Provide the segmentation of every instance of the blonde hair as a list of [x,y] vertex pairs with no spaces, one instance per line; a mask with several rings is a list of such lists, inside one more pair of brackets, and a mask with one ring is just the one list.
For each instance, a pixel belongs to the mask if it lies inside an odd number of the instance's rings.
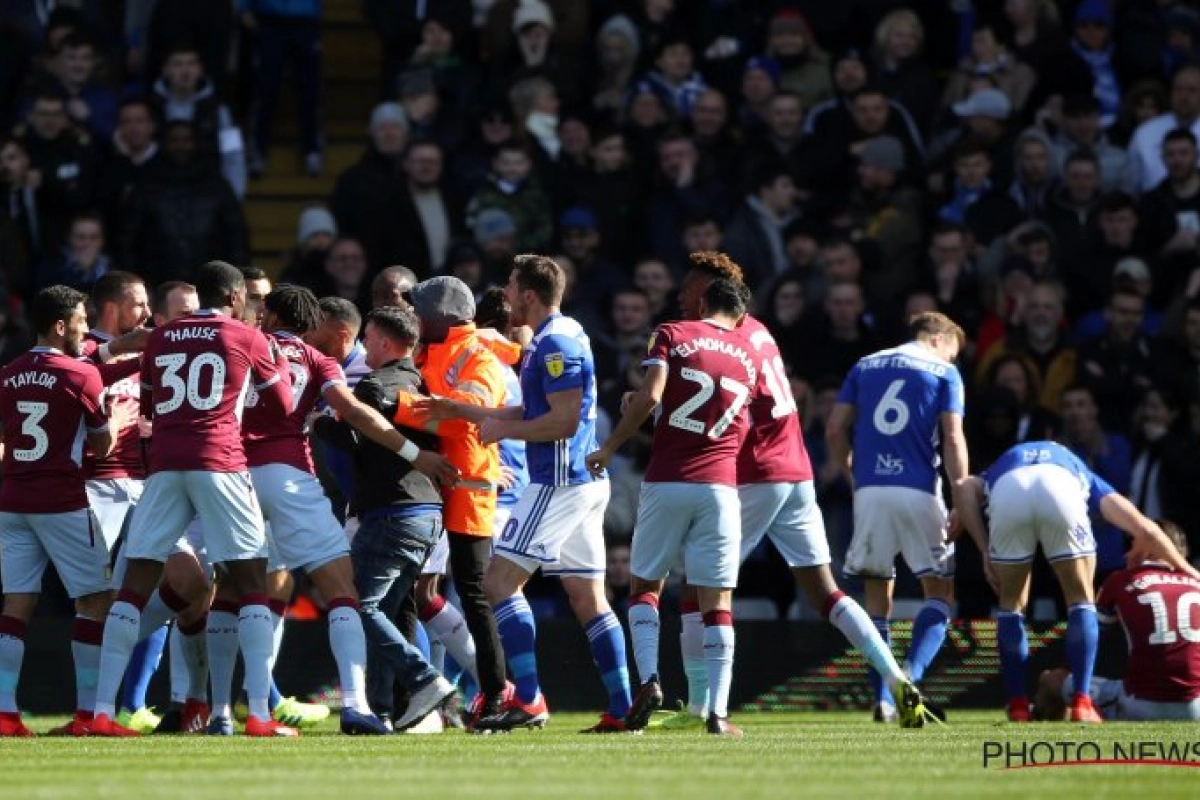
[[965,347],[967,338],[963,329],[946,315],[939,312],[923,312],[913,316],[909,321],[909,331],[915,340],[924,341],[936,335],[951,335],[955,337],[961,350]]
[[885,52],[892,32],[897,26],[907,25],[914,30],[917,38],[917,52],[922,49],[925,37],[924,27],[916,13],[906,7],[889,12],[880,22],[876,28],[874,40],[876,48],[881,54]]

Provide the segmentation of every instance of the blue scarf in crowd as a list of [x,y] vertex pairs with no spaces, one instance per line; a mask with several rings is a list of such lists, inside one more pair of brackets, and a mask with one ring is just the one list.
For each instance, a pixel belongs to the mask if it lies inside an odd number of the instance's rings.
[[1076,39],[1072,39],[1071,46],[1074,52],[1087,63],[1094,76],[1094,95],[1101,107],[1101,125],[1107,129],[1116,121],[1121,106],[1121,92],[1112,60],[1114,49],[1111,44],[1102,51],[1089,51]]
[[962,225],[966,223],[966,215],[969,207],[979,200],[984,194],[991,190],[992,185],[990,180],[985,180],[981,186],[975,189],[965,188],[956,178],[955,183],[955,192],[950,201],[939,209],[938,215],[941,220]]

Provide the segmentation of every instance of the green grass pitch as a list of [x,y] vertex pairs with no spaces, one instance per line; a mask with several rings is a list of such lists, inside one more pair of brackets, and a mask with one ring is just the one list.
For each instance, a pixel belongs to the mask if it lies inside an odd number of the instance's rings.
[[[1014,770],[983,767],[984,742],[1095,742],[1108,758],[1114,742],[1162,741],[1188,744],[1200,740],[1200,727],[1193,723],[1074,725],[1065,723],[1016,726],[1001,722],[1001,712],[953,712],[949,726],[910,730],[872,724],[864,713],[742,713],[734,716],[747,732],[744,741],[717,740],[698,733],[651,731],[642,736],[581,736],[575,731],[597,719],[592,715],[556,714],[545,731],[521,731],[505,736],[479,737],[450,732],[441,735],[356,738],[337,736],[332,720],[299,740],[251,740],[177,736],[127,740],[67,739],[0,740],[0,798],[298,798],[353,800],[360,798],[547,798],[626,800],[630,798],[902,798],[1133,798],[1151,800],[1200,797],[1200,769],[1157,766],[1084,766]],[[44,731],[61,719],[29,719],[36,731]]]

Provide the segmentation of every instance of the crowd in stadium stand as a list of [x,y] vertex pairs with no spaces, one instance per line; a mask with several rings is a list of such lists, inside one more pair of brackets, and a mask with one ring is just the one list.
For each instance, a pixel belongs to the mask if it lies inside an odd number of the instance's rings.
[[[615,418],[622,393],[637,385],[648,336],[656,323],[676,317],[674,288],[689,252],[723,249],[739,262],[756,292],[757,312],[780,342],[803,418],[836,559],[849,541],[850,492],[823,448],[822,424],[843,377],[859,357],[901,341],[908,314],[941,310],[967,329],[968,428],[972,465],[982,467],[1017,440],[1058,438],[1149,515],[1177,521],[1200,548],[1200,204],[1200,9],[1181,0],[948,0],[907,4],[900,0],[362,0],[363,13],[380,39],[379,103],[370,114],[361,158],[297,220],[297,242],[276,277],[368,305],[371,278],[388,265],[405,265],[419,277],[453,274],[478,291],[506,280],[512,254],[550,253],[573,278],[564,309],[592,334],[604,411]],[[285,64],[295,83],[302,169],[313,176],[323,173],[320,91],[321,1],[5,0],[0,13],[0,364],[29,346],[22,305],[41,287],[61,282],[84,290],[111,268],[135,271],[152,284],[181,278],[210,258],[248,265],[250,235],[240,199],[265,170]],[[607,517],[610,544],[628,541],[649,438],[627,447]],[[789,607],[794,591],[782,561],[766,551],[747,564],[742,587]],[[960,616],[987,615],[993,602],[969,542],[960,545]],[[1100,577],[1122,564],[1123,536],[1098,526]],[[1047,570],[1041,570],[1034,594],[1056,595]]]

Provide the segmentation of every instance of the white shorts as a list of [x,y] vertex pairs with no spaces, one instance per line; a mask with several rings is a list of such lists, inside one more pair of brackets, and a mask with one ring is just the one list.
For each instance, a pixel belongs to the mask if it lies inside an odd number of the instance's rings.
[[152,474],[146,481],[144,492],[128,532],[127,556],[131,559],[145,559],[164,561],[175,549],[194,517],[198,516],[205,532],[204,543],[208,559],[215,563],[268,557],[262,517],[248,472],[236,473],[218,473],[203,471],[168,471]]
[[[185,554],[197,560],[200,566],[205,572],[210,584],[213,578],[213,571],[203,554],[203,540],[200,536],[200,549],[199,554],[193,547],[191,537],[185,534],[177,540],[168,557]],[[126,540],[119,547],[113,560],[111,585],[114,591],[119,591],[124,581],[128,561]],[[200,528],[197,522],[196,529]]]
[[129,478],[106,478],[87,480],[85,486],[89,504],[97,520],[107,548],[111,554],[127,522],[130,518],[129,513],[139,500],[143,490],[143,480]]
[[737,488],[722,485],[674,482],[648,482],[641,486],[637,518],[631,546],[631,570],[633,575],[644,580],[661,580],[675,567],[682,565],[689,584],[715,588],[734,588],[737,583],[741,523],[739,494]]
[[945,537],[947,513],[940,496],[907,487],[874,486],[856,489],[853,500],[853,537],[846,556],[844,572],[848,575],[887,580],[894,578],[896,555],[901,554],[915,577],[952,577],[954,573],[953,546]]
[[1094,556],[1096,551],[1087,505],[1077,478],[1067,471],[1053,464],[1035,464],[1017,468],[1003,475],[991,489],[989,499],[990,533],[989,551],[991,560],[998,563],[1027,563],[1032,560],[1039,544],[1050,562]]
[[[1184,720],[1200,721],[1200,697],[1188,702],[1157,702],[1140,699],[1126,694],[1122,680],[1094,677],[1091,681],[1089,695],[1097,709],[1106,720],[1143,721]],[[1062,699],[1069,705],[1074,694],[1073,677],[1068,675],[1062,687]]]
[[109,553],[94,516],[88,508],[69,512],[36,514],[0,512],[0,569],[5,594],[40,593],[45,567],[52,562],[70,598],[74,599],[110,590]]
[[822,515],[818,505],[812,481],[801,482],[752,484],[737,487],[741,509],[741,534],[740,561],[744,562],[759,544],[764,536],[768,536],[791,568],[813,567],[830,564],[831,557]]
[[495,555],[517,564],[532,574],[540,567],[546,576],[603,578],[606,571],[606,551],[603,533],[603,520],[610,494],[610,485],[606,479],[582,484],[566,486],[530,485],[514,507],[494,548]]
[[286,464],[277,463],[254,467],[250,470],[255,492],[269,526],[268,538],[282,565],[275,568],[298,567],[310,572],[349,554],[349,543],[317,478],[311,474]]

